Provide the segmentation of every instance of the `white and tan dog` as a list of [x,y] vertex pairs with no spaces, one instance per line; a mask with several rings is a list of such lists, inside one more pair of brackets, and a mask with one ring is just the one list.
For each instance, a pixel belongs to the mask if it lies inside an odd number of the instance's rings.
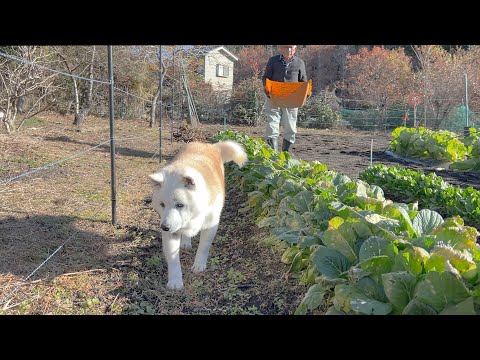
[[247,160],[247,156],[242,146],[232,141],[225,141],[212,144],[194,142],[188,143],[172,161],[160,171],[150,175],[153,185],[152,207],[160,214],[161,222],[163,252],[168,266],[168,279],[167,288],[180,290],[183,286],[182,273],[180,261],[180,248],[191,248],[191,238],[201,231],[199,243],[192,269],[193,272],[201,272],[206,268],[209,249],[216,234],[225,198],[224,162],[233,161],[241,167]]

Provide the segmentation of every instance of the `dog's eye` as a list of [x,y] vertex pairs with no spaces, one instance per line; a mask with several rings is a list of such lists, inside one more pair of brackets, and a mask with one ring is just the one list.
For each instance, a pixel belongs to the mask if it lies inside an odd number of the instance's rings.
[[181,203],[177,203],[176,206],[178,208],[183,208],[184,206],[185,205]]
[[166,205],[162,202],[161,201],[160,205],[163,209],[165,206]]

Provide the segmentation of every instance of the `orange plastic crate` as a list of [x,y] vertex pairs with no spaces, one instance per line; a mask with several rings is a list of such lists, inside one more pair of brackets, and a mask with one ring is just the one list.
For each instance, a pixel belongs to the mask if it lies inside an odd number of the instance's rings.
[[266,81],[266,89],[269,93],[272,104],[272,106],[277,107],[286,107],[291,108],[300,107],[304,105],[306,101],[307,96],[311,94],[312,88],[312,80],[308,80],[307,82],[282,82],[272,81],[267,78]]

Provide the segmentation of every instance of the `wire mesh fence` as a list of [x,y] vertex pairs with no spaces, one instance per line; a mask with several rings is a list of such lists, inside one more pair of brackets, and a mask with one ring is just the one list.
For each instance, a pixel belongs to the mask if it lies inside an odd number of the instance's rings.
[[[107,250],[97,236],[92,236],[90,228],[108,225],[111,215],[110,211],[112,196],[110,186],[111,163],[110,154],[111,136],[109,132],[108,114],[109,110],[108,89],[109,82],[92,77],[82,77],[34,62],[29,59],[2,53],[2,64],[11,71],[4,70],[0,92],[2,98],[0,103],[12,122],[12,130],[21,128],[11,120],[25,110],[23,127],[16,136],[0,134],[0,243],[0,312],[17,304],[9,304],[16,293],[34,277],[46,277],[85,268],[79,262],[89,263],[96,257],[108,258]],[[138,183],[138,174],[132,167],[145,173],[150,173],[158,153],[158,127],[152,128],[145,125],[134,125],[125,129],[119,124],[114,140],[117,144],[115,153],[118,178],[116,191],[119,201],[119,212],[124,224],[132,214],[127,199],[149,185],[147,177]],[[42,84],[21,98],[10,92],[8,80],[30,82],[30,87],[34,86],[35,67],[55,75],[55,81],[66,86],[55,91],[55,97],[41,96],[49,92],[47,86]],[[132,94],[125,88],[116,88],[114,112],[122,119],[141,117],[149,100]],[[72,101],[73,85],[79,98],[88,96],[89,86],[84,84],[91,84],[88,118],[84,121],[89,125],[79,130],[73,123],[73,116],[82,101]],[[35,107],[44,111],[34,117],[25,109]],[[25,71],[25,79],[18,79],[13,76],[20,71]]]
[[[467,111],[462,98],[450,100],[450,104],[441,110],[436,109],[432,106],[421,106],[417,109],[401,104],[387,106],[380,109],[363,106],[359,106],[343,105],[352,103],[352,99],[342,99],[342,105],[339,110],[344,124],[356,129],[365,129],[389,131],[399,126],[414,127],[420,126],[436,130],[438,129],[459,132],[463,131],[465,126],[474,127],[480,126],[480,118],[478,113],[472,109],[468,109],[468,123],[467,120]],[[431,103],[440,103],[445,100],[439,99],[430,99]],[[366,101],[358,101],[357,99],[356,104],[366,103]]]

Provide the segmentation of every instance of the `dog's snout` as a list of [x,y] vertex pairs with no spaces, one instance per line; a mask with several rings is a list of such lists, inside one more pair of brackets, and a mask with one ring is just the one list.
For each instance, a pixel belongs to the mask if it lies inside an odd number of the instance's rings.
[[164,224],[163,225],[162,223],[161,228],[163,231],[167,231],[167,233],[170,229],[170,227]]

